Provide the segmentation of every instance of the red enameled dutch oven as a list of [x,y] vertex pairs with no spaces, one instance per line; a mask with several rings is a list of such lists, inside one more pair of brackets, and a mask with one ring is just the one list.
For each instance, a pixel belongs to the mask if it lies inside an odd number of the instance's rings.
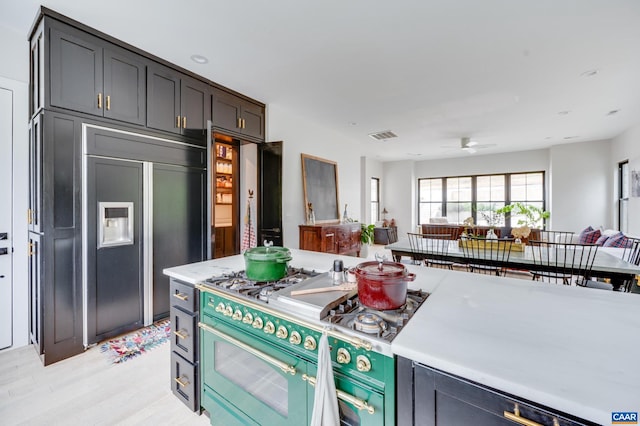
[[355,268],[355,272],[358,288],[358,295],[360,302],[367,307],[378,310],[389,310],[398,309],[406,303],[407,289],[407,283],[415,280],[415,274],[409,273],[403,264],[394,262],[385,262],[371,261],[359,264]]

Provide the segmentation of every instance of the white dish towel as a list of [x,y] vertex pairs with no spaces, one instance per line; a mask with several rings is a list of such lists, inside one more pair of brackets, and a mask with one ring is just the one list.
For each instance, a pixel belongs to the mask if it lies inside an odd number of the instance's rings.
[[337,397],[328,341],[326,333],[323,333],[319,341],[318,360],[318,367],[315,390],[313,411],[310,426],[335,426],[340,423]]

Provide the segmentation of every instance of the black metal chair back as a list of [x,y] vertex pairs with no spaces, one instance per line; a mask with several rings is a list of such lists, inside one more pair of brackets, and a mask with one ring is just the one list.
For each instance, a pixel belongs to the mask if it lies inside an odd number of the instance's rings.
[[[627,237],[627,242],[624,247],[624,253],[623,251],[622,259],[626,261],[635,265],[640,265],[640,238]],[[629,292],[634,290],[635,279],[626,280],[621,287],[622,291]],[[640,287],[636,289],[640,293]]]
[[468,270],[473,273],[488,274],[499,276],[505,276],[507,268],[505,266],[509,259],[513,243],[513,239],[495,239],[473,238],[467,238],[460,241]]
[[424,262],[425,266],[448,269],[453,269],[453,262],[446,258],[451,240],[451,234],[424,234],[408,233],[409,241],[414,261]]
[[540,241],[556,243],[561,243],[565,244],[572,243],[572,239],[575,233],[572,231],[562,231],[544,230],[540,230]]
[[535,269],[531,271],[534,280],[569,285],[574,284],[584,286],[590,275],[594,260],[597,252],[598,246],[594,244],[584,244],[562,243],[543,241],[530,241],[528,249],[531,250]]

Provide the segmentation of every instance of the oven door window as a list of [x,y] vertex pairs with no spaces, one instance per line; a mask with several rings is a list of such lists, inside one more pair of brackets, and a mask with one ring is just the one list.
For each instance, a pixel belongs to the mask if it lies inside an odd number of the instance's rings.
[[[203,329],[201,342],[202,348],[201,367],[204,408],[208,410],[221,410],[243,418],[242,422],[249,424],[300,425],[306,423],[308,416],[307,401],[309,389],[301,377],[308,369],[308,363],[279,347],[241,332],[222,323],[217,323],[215,326],[216,334]],[[295,368],[296,375],[283,371],[273,360]],[[216,400],[217,407],[207,407],[206,401]],[[241,345],[235,344],[239,341]]]
[[216,341],[215,348],[214,367],[215,371],[254,397],[269,406],[284,417],[288,417],[288,379],[262,360],[238,347],[223,341]]

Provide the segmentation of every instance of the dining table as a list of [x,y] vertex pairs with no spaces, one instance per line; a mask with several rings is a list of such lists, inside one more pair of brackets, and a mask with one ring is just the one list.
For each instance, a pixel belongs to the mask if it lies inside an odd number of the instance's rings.
[[[514,270],[530,270],[574,273],[579,272],[595,278],[610,279],[614,290],[619,290],[624,283],[634,279],[636,275],[640,275],[640,266],[621,259],[625,250],[621,248],[598,247],[591,270],[587,271],[576,271],[575,269],[563,271],[561,266],[554,264],[544,264],[534,262],[531,247],[525,245],[522,251],[511,250],[509,258],[495,257],[484,259],[473,259],[488,265],[508,268]],[[396,242],[385,246],[391,253],[395,261],[400,262],[403,257],[409,257],[415,260],[419,260],[427,257],[463,264],[468,263],[458,240],[451,240],[447,252],[442,254],[436,254],[413,251],[408,238],[401,238]]]

